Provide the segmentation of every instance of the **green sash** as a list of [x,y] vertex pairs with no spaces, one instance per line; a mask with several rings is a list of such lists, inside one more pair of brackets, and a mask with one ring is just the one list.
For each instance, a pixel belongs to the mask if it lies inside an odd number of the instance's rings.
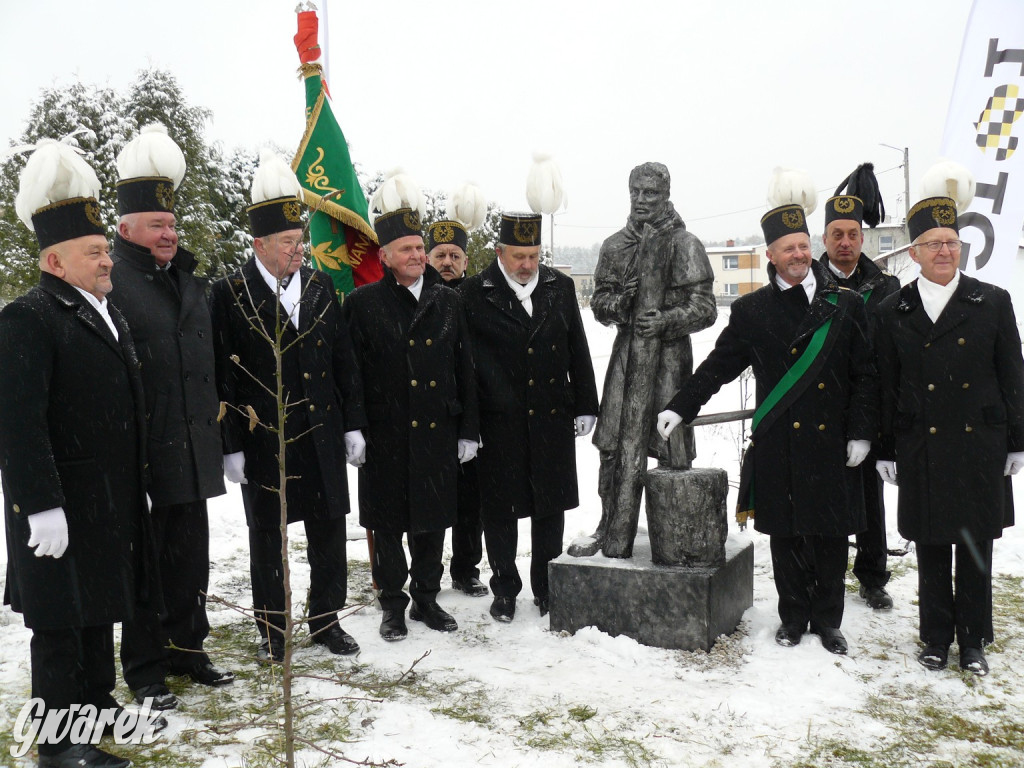
[[[807,347],[796,362],[777,383],[755,412],[752,419],[751,432],[752,439],[744,453],[741,469],[739,500],[747,497],[747,505],[738,500],[736,515],[741,531],[745,528],[747,520],[754,517],[754,493],[752,452],[754,444],[753,435],[762,421],[804,375],[821,351],[834,318],[830,318],[814,332]],[[838,305],[838,294],[829,294],[824,299],[834,305]]]

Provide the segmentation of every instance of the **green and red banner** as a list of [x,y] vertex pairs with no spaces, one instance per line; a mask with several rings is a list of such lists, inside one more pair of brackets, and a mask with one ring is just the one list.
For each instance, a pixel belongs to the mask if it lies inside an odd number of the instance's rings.
[[299,30],[294,40],[301,60],[306,92],[306,130],[292,164],[303,190],[303,200],[309,206],[311,255],[315,266],[331,274],[339,300],[355,287],[381,279],[382,271],[375,234],[369,222],[367,201],[352,165],[345,137],[333,113],[327,87],[322,78],[322,68],[314,61],[321,56],[317,40],[317,16],[312,10],[298,13]]

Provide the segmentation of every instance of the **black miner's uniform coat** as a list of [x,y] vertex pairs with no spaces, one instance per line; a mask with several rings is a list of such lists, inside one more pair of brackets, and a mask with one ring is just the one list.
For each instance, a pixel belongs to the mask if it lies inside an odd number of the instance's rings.
[[[288,521],[339,519],[349,512],[344,432],[366,427],[361,385],[352,355],[351,343],[329,275],[302,266],[292,279],[301,279],[302,291],[298,330],[292,325],[252,258],[237,272],[216,282],[211,289],[210,304],[214,330],[218,388],[223,401],[238,407],[252,406],[262,423],[277,425],[277,400],[251,377],[272,389],[275,383],[275,366],[272,345],[249,326],[252,318],[273,338],[277,321],[283,326],[283,393],[295,406],[289,409],[285,433],[288,438],[303,436],[286,447],[286,465],[289,476],[302,475],[301,481],[288,480]],[[248,419],[229,406],[222,422],[223,453],[244,452],[247,483],[274,488],[279,487],[278,436],[260,425],[250,432]],[[260,500],[246,508],[250,528],[278,528],[280,511],[276,494],[254,494]],[[229,358],[236,355],[245,372]]]
[[426,265],[419,300],[397,282],[388,268],[379,281],[359,287],[346,297],[343,306],[363,380],[368,420],[366,462],[359,470],[360,525],[370,529],[413,534],[441,531],[457,522],[458,439],[479,440],[477,397],[473,382],[473,362],[461,300],[456,292],[445,286],[437,271]]
[[483,517],[510,519],[553,515],[578,506],[574,417],[598,414],[599,407],[594,372],[572,279],[546,266],[539,266],[539,282],[531,297],[533,309],[532,318],[510,288],[495,259],[483,272],[467,279],[461,287],[473,344],[480,401],[482,446],[476,459]]
[[1003,475],[1007,452],[1024,451],[1024,367],[1019,336],[1009,294],[1003,289],[961,274],[955,291],[934,325],[925,312],[915,280],[882,304],[876,341],[881,388],[882,458],[896,461],[899,484],[899,534],[921,544],[961,544],[965,530],[975,542],[1000,538],[1003,528],[1013,524],[1013,508],[1010,478]]
[[[768,265],[769,284],[733,302],[729,323],[716,342],[715,348],[667,406],[689,423],[713,394],[751,365],[756,381],[756,404],[760,404],[807,347],[814,332],[830,318],[834,318],[826,342],[809,372],[810,382],[798,397],[793,390],[775,407],[781,411],[769,427],[755,436],[753,475],[755,498],[755,527],[759,532],[787,537],[816,535],[829,537],[846,536],[862,530],[865,525],[859,469],[846,467],[846,445],[852,439],[873,440],[877,434],[877,381],[863,303],[857,292],[839,288],[817,262],[812,265],[818,286],[809,310],[801,286],[783,292],[775,283],[775,267]],[[837,307],[826,301],[827,294],[839,297]]]
[[[75,288],[44,272],[37,287],[5,307],[0,316],[0,458],[3,483],[8,557],[6,602],[23,615],[26,626],[38,630],[100,626],[131,619],[137,606],[159,595],[152,566],[144,478],[145,417],[138,362],[126,322],[113,307],[109,311],[121,337],[116,341],[101,316]],[[65,509],[70,544],[61,558],[39,557],[27,545],[30,533],[28,515],[58,507]]]
[[[220,427],[216,419],[219,405],[215,377],[211,322],[203,284],[192,275],[197,261],[189,251],[178,247],[169,276],[157,271],[152,253],[116,235],[111,257],[115,265],[111,274],[114,287],[107,298],[127,318],[140,362],[145,395],[148,424],[148,457],[151,469],[149,493],[155,508],[209,499],[225,492],[222,468]],[[169,287],[157,283],[166,279],[173,279],[180,301]]]

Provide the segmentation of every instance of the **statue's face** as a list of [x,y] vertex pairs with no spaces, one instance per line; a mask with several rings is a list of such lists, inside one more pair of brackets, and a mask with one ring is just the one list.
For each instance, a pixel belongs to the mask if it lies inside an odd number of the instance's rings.
[[630,186],[631,218],[640,224],[650,221],[660,214],[667,203],[669,198],[669,190],[659,179],[653,176],[648,175],[636,178]]

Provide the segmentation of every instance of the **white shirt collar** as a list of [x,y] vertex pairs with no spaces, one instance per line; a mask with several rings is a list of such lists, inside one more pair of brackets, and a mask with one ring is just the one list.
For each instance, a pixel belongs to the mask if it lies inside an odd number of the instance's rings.
[[[300,273],[298,269],[291,277],[287,286],[282,286],[280,290],[280,303],[288,314],[288,318],[295,328],[299,328],[299,304],[302,294]],[[266,284],[276,296],[278,290],[278,279],[270,273],[258,258],[254,258],[257,267]]]
[[93,294],[77,286],[72,286],[95,308],[111,331],[115,339],[119,340],[119,335],[108,310],[109,306],[105,298],[101,299],[97,299]]
[[856,270],[857,264],[855,263],[849,274],[844,273],[842,270],[837,267],[829,260],[827,263],[827,265],[832,272],[837,276],[843,279],[848,279],[853,273]]
[[783,291],[789,290],[791,288],[802,287],[807,295],[808,304],[812,301],[816,290],[816,279],[814,275],[813,269],[809,268],[807,274],[802,282],[796,286],[792,286],[787,282],[776,272],[775,278],[777,286]]
[[420,275],[414,283],[407,288],[418,302],[419,300],[424,282],[423,275]]

